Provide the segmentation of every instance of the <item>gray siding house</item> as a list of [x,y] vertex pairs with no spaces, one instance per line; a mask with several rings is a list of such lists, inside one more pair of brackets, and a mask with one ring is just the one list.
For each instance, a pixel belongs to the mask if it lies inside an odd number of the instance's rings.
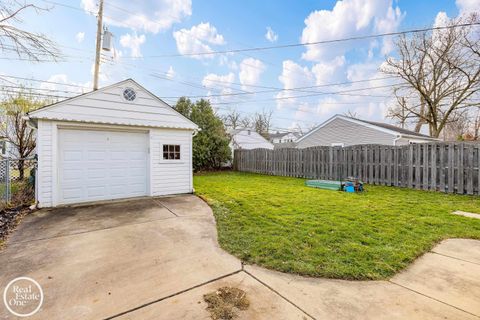
[[404,145],[415,143],[422,143],[438,141],[440,140],[425,135],[384,123],[363,120],[340,115],[335,115],[306,134],[296,141],[296,148],[305,148],[317,146],[346,146],[364,144]]

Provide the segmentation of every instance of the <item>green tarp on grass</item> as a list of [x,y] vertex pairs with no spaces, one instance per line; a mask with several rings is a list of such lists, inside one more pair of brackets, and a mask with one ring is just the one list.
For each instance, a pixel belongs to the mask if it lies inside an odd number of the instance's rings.
[[330,190],[334,190],[336,191],[341,190],[341,182],[339,181],[325,180],[307,180],[305,183],[306,186],[311,187],[322,189]]

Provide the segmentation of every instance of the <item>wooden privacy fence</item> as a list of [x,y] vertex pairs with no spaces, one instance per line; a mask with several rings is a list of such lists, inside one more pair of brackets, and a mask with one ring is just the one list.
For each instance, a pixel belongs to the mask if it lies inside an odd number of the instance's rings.
[[314,179],[340,180],[350,176],[357,177],[367,183],[379,185],[395,186],[463,194],[480,194],[479,182],[480,178],[480,144],[466,143],[431,143],[427,144],[414,144],[403,146],[369,145],[360,145],[345,147],[315,147],[303,149],[296,149],[292,148],[271,150],[264,149],[244,150],[236,150],[234,156],[234,170],[282,176],[300,177]]

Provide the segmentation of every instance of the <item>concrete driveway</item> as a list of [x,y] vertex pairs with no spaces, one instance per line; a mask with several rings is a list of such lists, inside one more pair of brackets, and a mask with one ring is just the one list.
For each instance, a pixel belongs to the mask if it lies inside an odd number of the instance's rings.
[[[210,319],[202,295],[225,285],[238,287],[246,291],[251,303],[249,310],[240,313],[240,319],[479,319],[480,313],[480,241],[458,239],[445,241],[420,259],[404,272],[387,281],[361,282],[307,278],[270,271],[253,266],[242,266],[240,261],[221,250],[217,244],[215,224],[210,208],[194,195],[167,198],[145,199],[91,206],[73,207],[39,211],[27,218],[9,240],[7,247],[0,254],[0,288],[4,288],[9,281],[20,276],[28,276],[38,281],[43,289],[45,298],[41,310],[30,319]],[[0,319],[16,319],[1,303]]]

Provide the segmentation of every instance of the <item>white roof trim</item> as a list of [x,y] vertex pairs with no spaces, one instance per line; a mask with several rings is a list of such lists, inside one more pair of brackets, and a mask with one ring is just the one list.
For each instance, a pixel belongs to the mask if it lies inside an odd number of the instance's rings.
[[[193,129],[197,130],[199,127],[192,121],[176,110],[157,96],[152,93],[144,87],[132,79],[127,79],[122,81],[121,81],[102,88],[75,96],[44,107],[38,109],[31,112],[27,113],[28,119],[37,119],[60,120],[64,119],[56,119],[49,117],[35,116],[38,114],[40,114],[44,111],[50,110],[68,103],[71,103],[79,99],[84,98],[120,85],[124,85],[126,83],[132,83],[137,86],[141,88],[149,95],[154,99],[159,101],[164,104],[170,107],[173,111],[193,125]],[[91,120],[87,122],[92,122]],[[103,123],[102,121],[98,123]]]
[[321,124],[316,127],[306,134],[299,138],[296,142],[300,142],[321,128],[325,126],[334,120],[338,118],[344,120],[370,128],[375,130],[394,135],[400,137],[409,137],[421,140],[421,139],[430,140],[439,140],[434,138],[428,137],[423,137],[406,135],[396,131],[384,128],[371,124],[366,123],[349,117],[337,114],[333,116]]

